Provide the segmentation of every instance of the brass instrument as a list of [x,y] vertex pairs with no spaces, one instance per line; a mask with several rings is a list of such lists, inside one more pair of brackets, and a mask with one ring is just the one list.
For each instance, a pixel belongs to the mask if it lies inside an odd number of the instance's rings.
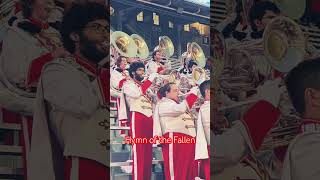
[[280,16],[280,17],[273,19],[267,26],[265,30],[263,35],[264,45],[264,52],[268,61],[272,67],[280,72],[288,72],[299,63],[304,60],[305,48],[305,42],[304,35],[298,24],[297,24],[291,19],[286,17]]
[[155,47],[154,51],[155,50],[160,50],[160,51],[165,58],[167,58],[171,57],[174,53],[174,46],[172,40],[167,36],[160,36],[159,39],[159,45]]
[[41,31],[40,33],[36,35],[36,37],[42,45],[46,48],[51,52],[58,48],[63,48],[63,44],[61,38],[62,38],[59,32],[58,32],[54,30],[50,31],[51,30],[44,30],[46,31]]
[[193,69],[192,74],[192,80],[198,85],[199,85],[206,80],[209,80],[209,78],[206,73],[204,69],[199,67],[195,67],[197,68]]
[[306,4],[306,0],[272,0],[272,2],[276,4],[279,9],[280,9],[282,13],[289,17],[293,19],[300,19],[303,15],[305,11],[307,5]]
[[126,57],[136,57],[138,49],[137,45],[136,44],[132,38],[127,34],[124,32],[120,31],[116,31],[111,34],[111,36],[110,41],[112,46],[116,49],[119,54]]
[[[285,73],[289,72],[293,68],[299,63],[304,60],[305,48],[305,42],[303,33],[299,26],[295,22],[290,19],[286,17],[281,16],[273,19],[267,26],[263,35],[263,40],[253,44],[245,46],[241,49],[233,48],[229,50],[229,53],[235,52],[239,52],[239,55],[234,55],[238,59],[242,59],[244,58],[239,58],[242,53],[243,57],[247,57],[251,62],[249,53],[254,54],[260,53],[260,55],[264,55],[269,64],[275,69],[280,72]],[[229,109],[253,103],[259,100],[251,100],[249,101],[243,101],[232,105],[227,107],[222,107],[223,110]],[[256,67],[251,63],[250,67],[254,69],[251,70],[254,72]],[[253,87],[248,85],[244,88],[254,89]],[[236,72],[234,69],[230,69],[231,72]],[[236,65],[241,64],[237,60]],[[224,68],[224,72],[229,69]],[[239,89],[239,87],[236,88]]]
[[136,34],[132,34],[131,37],[134,41],[137,47],[137,57],[141,59],[146,59],[149,55],[149,49],[146,42],[145,41],[142,37]]
[[190,55],[192,60],[196,61],[196,63],[197,63],[199,67],[204,68],[206,64],[206,60],[205,55],[202,49],[199,44],[195,43],[197,42],[192,42],[190,45]]

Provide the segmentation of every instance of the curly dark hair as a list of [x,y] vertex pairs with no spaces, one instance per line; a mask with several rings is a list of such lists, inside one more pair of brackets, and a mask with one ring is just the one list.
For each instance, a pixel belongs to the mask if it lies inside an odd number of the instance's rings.
[[110,22],[109,19],[109,11],[106,10],[105,6],[102,5],[97,3],[87,3],[84,5],[79,4],[73,5],[73,6],[64,16],[63,21],[61,27],[61,31],[62,39],[65,49],[69,51],[70,53],[74,53],[75,49],[75,42],[70,38],[70,34],[73,33],[77,33],[80,35],[88,23],[99,19],[104,19]]
[[145,70],[145,65],[141,62],[133,62],[132,64],[131,62],[129,69],[129,73],[130,77],[134,78],[132,77],[134,77],[133,73],[135,72],[140,68],[144,68]]

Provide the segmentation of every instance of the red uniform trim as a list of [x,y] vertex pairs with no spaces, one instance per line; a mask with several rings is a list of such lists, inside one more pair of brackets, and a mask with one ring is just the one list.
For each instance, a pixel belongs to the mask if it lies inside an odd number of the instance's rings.
[[47,63],[53,60],[53,57],[51,53],[47,53],[33,60],[31,64],[29,66],[27,78],[25,84],[26,82],[26,86],[28,87],[33,84],[38,82],[39,79],[42,71],[43,66]]
[[157,69],[157,73],[159,73],[163,70],[165,69],[162,67],[158,67]]
[[120,90],[123,86],[124,82],[126,82],[126,81],[125,77],[124,79],[120,80],[118,87]]
[[274,79],[278,78],[279,77],[283,77],[284,75],[285,74],[276,70],[273,70],[272,75]]
[[[102,164],[101,164],[97,162],[96,161],[78,157],[79,165],[78,173],[79,179],[80,180],[110,180],[110,169]],[[72,159],[67,157],[66,157],[64,161],[64,179],[66,180],[70,180],[72,165]]]
[[245,126],[250,139],[254,149],[254,151],[257,151],[261,146],[265,137],[268,133],[270,130],[278,120],[280,116],[280,111],[276,108],[270,103],[266,101],[259,101],[253,106],[249,109],[243,117],[242,121]]
[[194,94],[190,94],[186,97],[186,101],[188,105],[189,109],[191,109],[195,102],[196,102],[198,98],[199,97]]
[[16,2],[15,5],[15,9],[14,14],[16,14],[20,12],[21,10],[22,12],[22,5],[18,2]]
[[49,28],[49,24],[48,23],[44,23],[40,21],[33,18],[29,18],[30,22],[35,25],[41,28],[42,29],[48,29]]
[[152,82],[149,80],[147,80],[141,84],[141,86],[142,94],[146,94],[147,89],[152,85]]

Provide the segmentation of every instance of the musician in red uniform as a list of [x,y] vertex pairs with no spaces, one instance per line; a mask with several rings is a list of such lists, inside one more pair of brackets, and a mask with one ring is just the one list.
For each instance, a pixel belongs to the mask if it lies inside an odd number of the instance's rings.
[[[148,76],[148,79],[144,80],[145,67],[142,62],[135,62],[130,64],[129,74],[132,80],[128,80],[124,82],[123,86],[123,90],[122,101],[120,102],[119,119],[128,119],[130,116],[130,133],[132,138],[144,138],[148,139],[152,138],[153,134],[153,107],[151,98],[147,94],[148,90],[152,84],[152,82],[158,74],[154,73]],[[133,180],[151,180],[152,164],[152,143],[132,144],[133,150],[133,172]],[[130,112],[130,115],[126,114],[127,111]]]
[[[116,105],[118,111],[119,110],[120,102],[120,98],[122,91],[123,84],[128,80],[131,79],[128,72],[128,67],[127,58],[123,56],[119,56],[115,63],[116,67],[115,68],[111,73],[111,84],[113,93],[111,95],[111,100],[115,100],[116,101]],[[127,119],[119,119],[119,125],[120,127],[124,127],[129,126],[128,123]],[[122,130],[119,134],[124,135],[126,131]]]
[[197,94],[199,90],[197,86],[192,88],[183,102],[179,102],[179,96],[178,98],[179,91],[177,85],[173,83],[168,83],[160,88],[159,92],[162,98],[157,104],[155,108],[154,119],[154,134],[158,137],[162,137],[169,140],[161,144],[164,162],[165,179],[170,180],[174,179],[178,180],[195,179],[195,163],[194,159],[195,155],[195,141],[196,131],[193,117],[189,111],[192,107],[198,98]]
[[65,14],[61,30],[65,48],[73,55],[63,58],[59,58],[47,64],[43,69],[39,83],[34,115],[33,132],[28,171],[28,178],[34,180],[54,180],[58,179],[73,180],[106,180],[110,179],[109,172],[109,151],[107,151],[108,141],[110,136],[108,135],[109,123],[108,119],[109,114],[108,107],[110,89],[109,74],[109,69],[104,67],[99,63],[108,57],[109,45],[109,32],[108,11],[105,11],[105,7],[94,3],[89,3],[85,5],[75,5]]
[[165,65],[161,62],[162,58],[160,50],[155,50],[152,54],[152,60],[147,63],[146,65],[147,73],[148,74],[156,73],[163,74],[165,73],[166,69]]
[[280,115],[280,111],[278,107],[280,99],[280,96],[284,89],[283,88],[279,88],[280,78],[273,81],[268,81],[262,86],[258,87],[258,95],[259,101],[251,107],[248,110],[243,116],[241,120],[235,122],[233,127],[227,130],[220,135],[211,134],[212,145],[210,155],[211,153],[211,167],[213,167],[211,174],[213,173],[215,175],[222,173],[226,168],[231,167],[235,165],[241,161],[244,157],[250,153],[255,153],[260,149],[263,142],[266,136],[269,132],[272,127],[278,122]]
[[[210,151],[210,80],[209,82],[208,80],[203,82],[200,86],[200,92],[201,94],[204,98],[205,102],[201,105],[198,116],[197,123],[197,133],[196,140],[195,155],[195,159],[197,160],[201,159],[200,164],[201,169],[204,173],[205,180],[210,180],[210,159],[209,155]],[[201,153],[203,149],[205,149],[206,148],[208,149],[207,153]]]
[[[14,93],[12,101],[1,102],[2,107],[6,107],[7,103],[16,103],[16,105],[11,108],[2,108],[3,121],[7,123],[18,123],[22,125],[22,134],[20,137],[23,148],[24,166],[26,166],[28,158],[24,158],[29,154],[32,123],[33,104],[36,91],[36,87],[43,65],[51,61],[55,58],[61,57],[68,53],[62,48],[60,33],[53,28],[49,26],[48,21],[51,11],[54,7],[54,2],[51,0],[25,0],[21,2],[22,14],[23,16],[16,20],[9,29],[6,36],[3,41],[1,57],[1,81],[3,84],[4,88]],[[26,99],[22,101],[18,98],[23,98]],[[24,116],[23,116],[19,113],[24,113]]]

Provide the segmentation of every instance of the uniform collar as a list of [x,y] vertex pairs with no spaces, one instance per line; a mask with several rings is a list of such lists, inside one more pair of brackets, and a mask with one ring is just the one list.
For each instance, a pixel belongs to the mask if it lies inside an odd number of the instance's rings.
[[49,24],[47,23],[43,23],[40,21],[33,18],[29,18],[29,21],[33,24],[42,29],[48,29],[49,28]]
[[77,55],[74,55],[77,63],[83,68],[87,71],[86,72],[92,76],[97,76],[98,72],[98,66],[93,63],[92,63]]

